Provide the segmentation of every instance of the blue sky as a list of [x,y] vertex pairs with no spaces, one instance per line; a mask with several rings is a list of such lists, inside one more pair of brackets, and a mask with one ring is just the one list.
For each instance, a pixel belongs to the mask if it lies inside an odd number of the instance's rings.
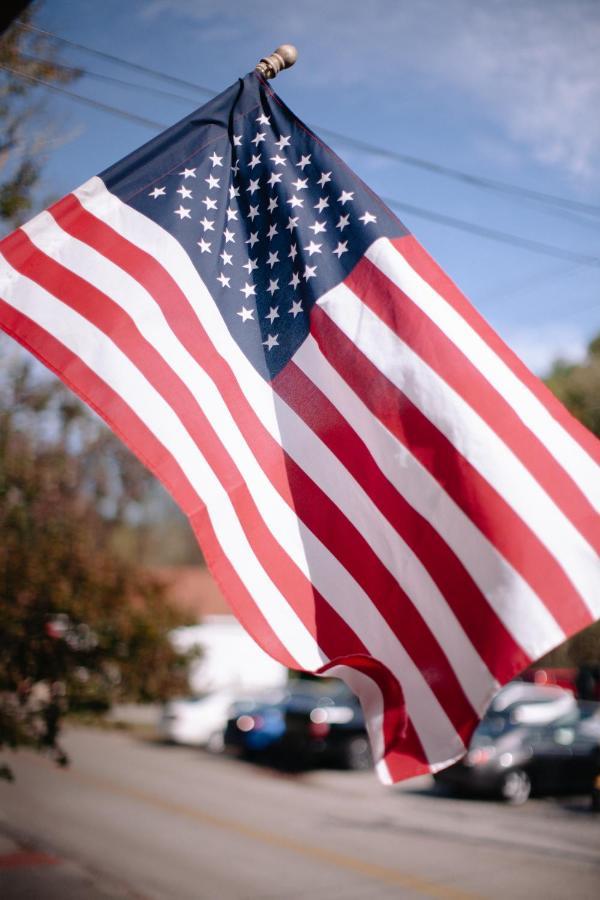
[[[293,42],[300,52],[296,67],[276,78],[275,89],[298,116],[319,131],[319,125],[385,148],[483,176],[600,207],[600,4],[595,0],[411,0],[371,0],[367,3],[338,0],[229,1],[226,5],[204,0],[54,0],[42,10],[38,24],[64,37],[220,91],[253,67],[257,60],[282,42]],[[536,372],[544,373],[553,357],[581,358],[587,341],[600,331],[600,268],[533,253],[431,222],[411,213],[399,213],[404,222],[492,324]],[[476,187],[358,150],[331,138],[327,140],[376,192],[415,206],[600,259],[600,215],[573,214]],[[46,202],[57,198],[152,137],[152,130],[48,93],[44,112],[59,139],[49,155],[41,194]],[[169,125],[201,103],[204,95],[163,84],[66,47],[61,61],[188,95],[188,104],[82,78],[72,90]]]

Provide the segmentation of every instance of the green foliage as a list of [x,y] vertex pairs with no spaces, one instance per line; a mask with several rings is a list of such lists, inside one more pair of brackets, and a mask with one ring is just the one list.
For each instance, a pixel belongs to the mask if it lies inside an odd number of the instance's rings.
[[166,603],[161,586],[134,562],[115,551],[113,537],[138,503],[150,476],[112,435],[89,414],[57,381],[41,380],[29,363],[17,362],[0,374],[0,661],[0,746],[26,744],[49,748],[60,762],[64,757],[57,744],[59,722],[66,709],[88,708],[105,709],[114,701],[158,701],[187,689],[187,659],[177,654],[168,639],[169,630],[189,622]]
[[[600,334],[589,344],[586,359],[580,364],[568,364],[560,360],[555,363],[546,381],[547,385],[573,415],[598,437],[600,437]],[[544,664],[551,666],[568,666],[600,663],[600,621],[579,633],[544,658]]]
[[596,435],[600,438],[600,334],[589,345],[586,359],[580,364],[569,364],[559,360],[554,365],[546,381],[548,386],[574,416]]

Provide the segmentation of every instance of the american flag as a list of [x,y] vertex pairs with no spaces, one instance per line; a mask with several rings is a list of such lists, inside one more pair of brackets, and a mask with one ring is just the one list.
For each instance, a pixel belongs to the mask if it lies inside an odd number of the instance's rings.
[[91,405],[160,479],[187,513],[212,571],[240,620],[263,648],[287,666],[342,677],[362,700],[379,776],[387,783],[441,768],[460,757],[496,690],[525,666],[600,616],[598,444],[520,363],[389,210],[336,155],[292,114],[257,73],[252,73],[199,110],[36,217],[0,243],[0,323]]

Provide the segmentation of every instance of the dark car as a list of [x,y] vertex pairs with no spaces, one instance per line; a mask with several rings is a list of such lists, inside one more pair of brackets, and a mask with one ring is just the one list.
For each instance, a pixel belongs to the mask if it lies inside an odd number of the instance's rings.
[[316,703],[316,695],[307,688],[303,688],[301,681],[289,685],[284,691],[250,700],[244,700],[233,704],[225,730],[224,737],[225,748],[245,756],[276,755],[285,732],[285,717],[288,709],[311,710]]
[[285,714],[285,729],[281,741],[281,747],[288,757],[304,763],[317,764],[323,763],[340,765],[346,768],[360,770],[372,767],[372,759],[362,710],[356,697],[339,679],[322,679],[314,684],[310,704],[289,704]]
[[574,702],[569,710],[550,722],[519,722],[509,715],[500,715],[494,712],[486,716],[475,731],[467,754],[461,761],[436,774],[436,781],[455,792],[499,797],[509,802],[522,803],[533,793],[540,795],[571,794],[591,794],[600,762],[600,703]]

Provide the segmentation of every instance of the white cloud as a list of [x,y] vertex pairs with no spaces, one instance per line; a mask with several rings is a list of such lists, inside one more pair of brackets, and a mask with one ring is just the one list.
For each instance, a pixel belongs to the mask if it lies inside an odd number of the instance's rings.
[[434,90],[452,90],[469,102],[518,145],[526,148],[539,161],[562,169],[584,181],[598,174],[597,162],[600,151],[600,73],[600,3],[596,0],[444,0],[371,0],[366,4],[348,4],[348,0],[305,0],[299,6],[295,0],[280,0],[275,9],[272,0],[231,0],[223,10],[215,13],[215,4],[206,0],[153,0],[143,6],[145,18],[173,12],[197,23],[206,38],[235,40],[277,26],[278,34],[301,45],[303,81],[314,84],[335,79],[341,88],[368,84],[374,90],[384,81],[396,83],[401,93],[407,71],[416,74]]

